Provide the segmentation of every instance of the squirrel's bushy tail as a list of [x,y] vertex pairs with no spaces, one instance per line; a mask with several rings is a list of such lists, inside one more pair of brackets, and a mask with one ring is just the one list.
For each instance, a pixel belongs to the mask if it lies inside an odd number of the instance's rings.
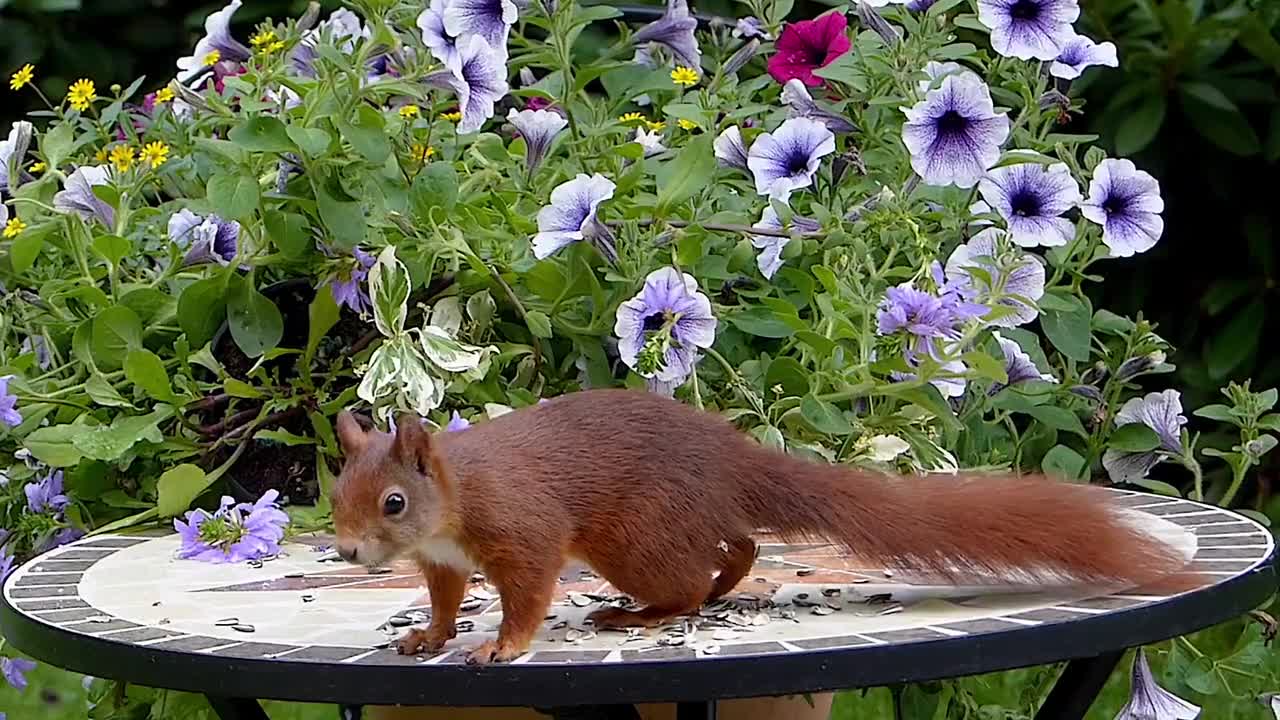
[[1100,489],[1058,482],[1042,477],[1011,477],[971,475],[892,478],[839,465],[824,465],[778,454],[783,461],[760,464],[773,468],[766,481],[754,484],[742,502],[755,523],[791,538],[820,538],[846,546],[853,556],[891,568],[916,569],[966,583],[1061,584],[1117,584],[1148,587],[1173,578],[1187,563],[1180,549],[1144,531]]

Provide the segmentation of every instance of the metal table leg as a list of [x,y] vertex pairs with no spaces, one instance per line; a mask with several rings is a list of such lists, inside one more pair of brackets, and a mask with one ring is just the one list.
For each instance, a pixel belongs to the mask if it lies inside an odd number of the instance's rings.
[[677,704],[677,720],[716,720],[717,714],[717,703],[714,699],[709,701],[685,702]]
[[1036,715],[1036,720],[1082,720],[1126,651],[1121,650],[1089,658],[1070,661]]
[[343,705],[339,707],[339,716],[340,720],[361,720],[363,712],[363,706],[355,705]]
[[257,700],[242,698],[228,698],[219,696],[207,695],[206,697],[215,714],[221,720],[270,720]]

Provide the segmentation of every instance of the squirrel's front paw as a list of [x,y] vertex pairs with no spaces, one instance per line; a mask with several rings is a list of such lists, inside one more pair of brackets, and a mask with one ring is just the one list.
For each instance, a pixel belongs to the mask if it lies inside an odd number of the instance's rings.
[[483,665],[495,662],[508,662],[521,656],[525,651],[501,640],[495,641],[491,640],[485,642],[469,651],[465,662],[472,665]]
[[425,629],[412,629],[395,643],[398,653],[404,655],[412,655],[424,652],[434,652],[440,650],[448,640],[456,637],[456,629],[450,628],[442,631],[436,628],[429,627]]

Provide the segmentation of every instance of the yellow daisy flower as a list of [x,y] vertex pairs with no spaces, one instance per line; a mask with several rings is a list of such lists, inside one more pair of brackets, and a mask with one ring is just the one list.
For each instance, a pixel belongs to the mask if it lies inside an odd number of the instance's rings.
[[12,74],[10,81],[10,86],[11,90],[15,91],[19,90],[26,85],[33,81],[34,74],[34,66],[30,64],[25,64],[24,66]]
[[398,112],[401,118],[408,119],[417,117],[420,113],[420,109],[417,105],[409,104],[399,108]]
[[628,112],[618,117],[618,122],[624,124],[637,124],[645,122],[644,116],[638,112]]
[[3,236],[6,238],[12,238],[16,237],[24,231],[27,227],[26,223],[15,217],[8,221],[3,230]]
[[445,119],[453,122],[457,122],[461,120],[462,116],[461,111],[455,111],[453,112],[444,113],[440,116]]
[[682,118],[677,121],[679,127],[687,131],[693,130],[699,127],[696,123]]
[[418,163],[424,163],[434,155],[435,151],[434,147],[424,145],[420,143],[414,143],[410,149],[410,156],[412,160]]
[[250,42],[253,47],[262,47],[270,44],[276,40],[276,35],[273,29],[263,29],[257,33],[251,38]]
[[47,169],[47,164],[42,161],[37,161],[30,166],[30,172],[35,173],[41,173]]
[[670,74],[671,80],[676,84],[685,87],[691,87],[695,85],[699,82],[699,77],[696,71],[689,67],[681,66],[674,69]]
[[162,88],[155,93],[155,104],[159,105],[173,100],[175,96],[175,92],[171,88],[166,86],[167,87]]
[[122,144],[112,148],[109,154],[110,161],[119,171],[124,172],[129,170],[132,166],[135,160],[135,150],[130,146]]
[[149,164],[152,169],[156,169],[167,161],[171,148],[164,142],[155,141],[148,144],[142,148],[139,157],[139,161],[143,163]]
[[663,121],[646,121],[646,124],[650,131],[656,132],[660,132],[666,128],[666,123]]
[[106,162],[108,158],[108,152],[106,148],[99,148],[95,153],[95,162],[98,164],[102,164]]
[[206,55],[203,60],[203,64],[206,66],[212,66],[218,63],[221,59],[221,52],[215,49]]
[[88,109],[93,101],[97,99],[95,85],[93,81],[88,79],[81,79],[73,83],[68,90],[67,97],[68,102],[75,110],[83,112]]
[[264,52],[269,54],[278,52],[284,49],[286,45],[285,41],[281,40],[276,40],[264,48]]

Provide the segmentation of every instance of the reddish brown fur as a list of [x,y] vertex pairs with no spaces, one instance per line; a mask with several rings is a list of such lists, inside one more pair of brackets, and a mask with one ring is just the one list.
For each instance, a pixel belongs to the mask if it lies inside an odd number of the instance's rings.
[[[523,653],[545,614],[559,571],[570,556],[587,562],[605,579],[646,606],[643,611],[597,613],[597,625],[652,624],[692,610],[729,589],[749,571],[756,549],[749,536],[763,527],[790,538],[821,538],[844,545],[858,557],[890,567],[916,568],[978,582],[1010,579],[1020,571],[1048,571],[1084,582],[1146,584],[1178,570],[1181,556],[1118,519],[1099,490],[1041,479],[980,476],[901,478],[805,461],[759,446],[720,417],[653,394],[602,389],[569,395],[455,432],[428,436],[413,420],[402,420],[398,437],[360,431],[348,415],[338,428],[349,457],[335,492],[334,515],[340,545],[360,546],[360,559],[373,564],[409,552],[425,538],[453,540],[494,582],[502,596],[503,620],[498,640],[472,654],[473,661],[506,660]],[[393,485],[409,494],[409,510],[399,519],[383,517],[380,503]],[[440,632],[408,642],[414,647],[438,648],[447,638]],[[433,582],[433,611],[452,622],[437,600]]]

